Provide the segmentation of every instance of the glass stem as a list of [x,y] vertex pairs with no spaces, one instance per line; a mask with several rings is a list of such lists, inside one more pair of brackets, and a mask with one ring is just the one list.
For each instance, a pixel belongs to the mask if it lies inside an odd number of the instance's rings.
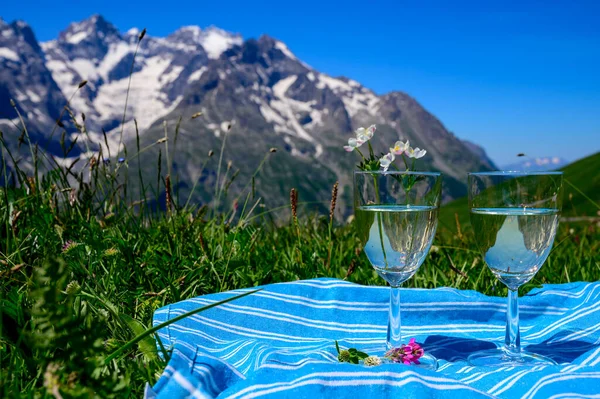
[[402,343],[401,328],[400,301],[400,287],[390,287],[390,296],[389,313],[387,335],[387,349],[390,349],[400,347]]
[[509,289],[508,292],[507,321],[505,341],[505,349],[510,357],[521,357],[521,355],[519,321],[518,298],[518,289],[516,290]]

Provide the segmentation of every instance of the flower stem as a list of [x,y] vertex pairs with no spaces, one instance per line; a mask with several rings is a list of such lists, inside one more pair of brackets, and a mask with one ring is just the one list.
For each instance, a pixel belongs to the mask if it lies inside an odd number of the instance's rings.
[[519,319],[518,300],[518,290],[513,290],[509,289],[508,292],[507,321],[505,341],[505,349],[509,357],[517,358],[521,358]]
[[[384,260],[384,264],[385,268],[388,268],[387,256],[384,244],[383,237],[383,231],[381,217],[381,212],[376,212],[377,218],[379,235],[382,252]],[[377,176],[373,175],[375,193],[376,197],[377,205],[381,205],[381,202],[379,193],[379,189],[377,180]]]
[[367,161],[366,160],[364,156],[360,150],[359,151],[358,147],[356,147],[355,150],[359,153],[363,160],[363,161]]
[[389,312],[386,345],[388,350],[394,348],[400,347],[402,343],[401,330],[400,300],[400,288],[392,286],[390,289],[390,297]]
[[407,162],[405,157],[403,153],[402,158],[402,159],[405,165],[406,169],[406,170],[410,170],[410,169]]
[[373,149],[370,142],[371,141],[367,142],[369,150],[369,152],[371,159],[374,159],[375,158]]

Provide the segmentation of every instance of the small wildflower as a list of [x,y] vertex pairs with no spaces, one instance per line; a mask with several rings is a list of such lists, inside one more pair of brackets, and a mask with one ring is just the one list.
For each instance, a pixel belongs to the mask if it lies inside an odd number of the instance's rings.
[[116,248],[112,247],[113,248],[109,248],[104,251],[104,256],[108,257],[117,255],[119,252]]
[[412,147],[409,147],[407,151],[406,149],[406,154],[409,158],[413,158],[418,159],[423,157],[427,152],[426,150],[419,149],[418,147],[413,149]]
[[79,244],[71,240],[69,240],[65,242],[62,248],[62,253],[67,253],[79,245]]
[[208,155],[208,157],[212,157],[214,155],[214,151],[213,150],[209,150]]
[[373,136],[376,129],[376,125],[372,125],[367,128],[359,127],[354,133],[356,136],[348,139],[348,145],[343,147],[346,151],[350,152],[359,147],[366,142],[370,140]]
[[111,161],[110,160],[109,158],[105,158],[104,157],[103,162],[105,165],[109,165]]
[[370,367],[377,366],[381,365],[382,361],[381,360],[378,356],[369,356],[363,360],[365,366]]
[[341,362],[349,362],[350,358],[350,352],[347,350],[341,350],[338,355],[338,361]]
[[118,163],[124,163],[125,162],[125,158],[118,158]]
[[409,145],[409,141],[407,140],[405,144],[401,141],[397,141],[394,145],[395,146],[390,149],[390,152],[396,155],[401,155],[407,151],[410,147]]
[[412,363],[416,364],[420,364],[419,359],[424,355],[424,351],[420,345],[412,338],[409,343],[398,348],[393,348],[386,352],[385,357],[389,359],[395,363],[402,363],[406,365],[410,365]]
[[46,389],[48,393],[54,394],[54,393],[58,392],[59,384],[59,378],[57,374],[60,365],[50,362],[47,367],[44,374],[44,380],[43,384]]
[[277,150],[277,148],[273,147],[272,148],[271,147],[269,151],[272,153],[275,153]]
[[69,283],[68,284],[65,290],[68,295],[74,295],[80,292],[81,288],[81,287],[78,282],[74,280]]
[[381,168],[385,171],[387,171],[392,162],[395,160],[395,155],[391,152],[382,157],[380,160],[380,164]]

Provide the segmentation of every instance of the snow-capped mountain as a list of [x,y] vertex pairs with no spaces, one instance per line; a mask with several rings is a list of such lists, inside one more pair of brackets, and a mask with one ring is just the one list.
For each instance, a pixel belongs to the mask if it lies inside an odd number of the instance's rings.
[[528,157],[523,159],[519,162],[512,163],[504,166],[502,170],[523,171],[546,171],[557,170],[564,166],[570,162],[563,158],[554,156],[555,157],[544,157],[530,158]]
[[[164,120],[170,130],[181,116],[178,146],[172,158],[181,182],[179,188],[185,193],[199,177],[201,181],[193,195],[196,200],[209,201],[212,195],[206,190],[216,172],[210,163],[201,173],[199,165],[207,150],[220,148],[228,121],[233,121],[233,128],[228,134],[225,157],[241,170],[239,179],[249,178],[265,152],[272,146],[281,149],[261,173],[263,184],[257,183],[257,193],[265,197],[286,198],[290,187],[297,187],[306,201],[327,198],[334,180],[340,180],[340,204],[348,206],[351,202],[351,172],[357,160],[354,154],[346,154],[342,148],[355,128],[376,123],[378,128],[372,145],[383,152],[398,138],[409,139],[413,145],[426,148],[429,155],[420,161],[422,167],[444,171],[446,199],[466,194],[464,182],[466,171],[490,169],[494,167],[481,148],[462,141],[446,130],[442,123],[407,94],[400,92],[378,95],[354,80],[342,77],[336,78],[317,71],[299,60],[283,42],[265,35],[258,39],[243,40],[240,36],[215,28],[184,27],[163,38],[146,35],[140,40],[140,31],[134,28],[123,34],[99,15],[86,20],[72,24],[55,39],[38,47],[32,32],[30,49],[15,48],[11,41],[0,41],[0,63],[7,62],[28,52],[35,53],[41,71],[22,70],[23,80],[16,86],[6,85],[10,77],[0,75],[0,108],[12,97],[25,109],[31,105],[26,98],[40,96],[27,82],[31,73],[44,77],[48,85],[57,88],[50,115],[40,126],[39,132],[50,131],[57,112],[70,98],[69,107],[76,114],[85,113],[87,130],[97,146],[104,145],[102,130],[106,131],[113,156],[120,141],[121,122],[126,101],[124,143],[130,148],[135,138],[133,119],[137,121],[142,141],[152,143],[164,136]],[[142,167],[149,176],[156,172],[156,152],[147,151],[142,158]],[[203,117],[191,120],[190,116],[202,111]],[[89,81],[82,89],[77,88],[82,80]],[[11,116],[10,109],[1,108],[3,114]],[[73,126],[63,118],[67,131]]]
[[[8,144],[16,146],[22,128],[16,113],[9,99],[13,99],[22,115],[27,120],[31,139],[40,142],[56,150],[56,143],[44,143],[42,132],[51,130],[53,124],[60,114],[62,108],[66,101],[45,64],[44,55],[30,27],[22,21],[16,21],[9,24],[0,19],[0,128],[6,135]],[[11,136],[9,132],[16,133]]]
[[[156,118],[169,112],[177,106],[187,85],[201,75],[202,69],[211,58],[216,58],[229,47],[243,42],[241,37],[215,28],[203,30],[197,27],[184,27],[165,38],[155,38],[148,35],[139,42],[139,30],[134,28],[122,35],[101,16],[96,15],[84,21],[72,24],[55,40],[41,44],[46,56],[46,64],[65,96],[69,98],[75,92],[71,105],[74,110],[85,112],[88,117],[90,130],[97,131],[102,128],[109,132],[122,122],[126,94],[129,86],[129,97],[127,103],[126,120],[136,118],[141,129],[148,127]],[[83,89],[76,92],[77,84],[85,79],[89,82]],[[129,77],[135,53],[135,62],[130,84]]]

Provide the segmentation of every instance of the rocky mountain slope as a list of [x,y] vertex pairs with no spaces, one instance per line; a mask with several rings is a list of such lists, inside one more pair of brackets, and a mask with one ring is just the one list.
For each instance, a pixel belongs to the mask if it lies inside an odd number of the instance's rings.
[[[0,75],[0,118],[10,119],[15,116],[5,104],[14,97],[42,137],[48,132],[67,97],[75,114],[86,113],[85,124],[92,142],[92,153],[105,143],[102,130],[106,131],[111,154],[116,159],[121,138],[121,120],[125,119],[123,141],[131,155],[137,145],[133,119],[137,120],[142,147],[163,138],[167,130],[170,160],[178,177],[177,190],[186,198],[194,185],[193,202],[207,202],[214,198],[213,188],[218,172],[217,159],[212,159],[202,168],[210,149],[218,151],[226,139],[224,162],[231,161],[229,176],[239,170],[238,184],[231,187],[231,197],[251,178],[253,172],[270,148],[277,147],[279,152],[270,155],[263,171],[255,179],[255,195],[263,197],[269,207],[285,203],[290,187],[299,187],[301,200],[327,202],[333,182],[340,180],[340,205],[348,211],[351,201],[351,171],[358,160],[355,154],[347,154],[342,148],[355,128],[375,123],[378,127],[373,143],[376,150],[384,151],[398,138],[409,139],[412,144],[428,150],[427,156],[420,161],[419,168],[440,170],[445,174],[445,198],[456,198],[466,192],[464,183],[467,171],[490,169],[494,166],[481,148],[461,140],[446,130],[442,123],[407,94],[395,91],[381,96],[351,79],[323,74],[299,60],[284,43],[268,36],[244,40],[240,36],[214,28],[183,27],[165,38],[146,36],[140,41],[137,28],[122,34],[99,15],[71,25],[55,40],[38,45],[30,29],[22,21],[0,26],[22,26],[21,31],[9,28],[25,45],[14,46],[15,40],[0,35],[0,64],[13,66],[13,77]],[[148,180],[156,181],[158,150],[166,163],[164,143],[141,154],[139,165],[136,157],[127,162],[130,169],[141,168]],[[40,108],[29,101],[42,97],[48,108]],[[44,82],[46,86],[30,85],[34,78]],[[89,81],[86,86],[77,91],[77,84],[83,80]],[[130,87],[125,117],[123,113],[129,83]],[[72,125],[65,121],[66,129],[74,135]],[[180,118],[178,133],[175,143],[175,126]],[[160,168],[163,174],[169,169],[164,163]],[[190,118],[199,111],[204,114],[198,118]],[[39,69],[30,69],[30,59]]]

